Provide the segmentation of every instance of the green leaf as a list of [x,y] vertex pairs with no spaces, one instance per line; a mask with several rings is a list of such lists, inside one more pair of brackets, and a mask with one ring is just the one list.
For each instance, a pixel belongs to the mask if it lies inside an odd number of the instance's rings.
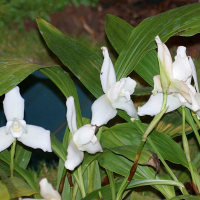
[[[106,21],[105,26],[106,34],[110,42],[117,52],[119,55],[125,47],[128,40],[128,38],[131,34],[134,28],[129,24],[116,16],[107,14],[106,17]],[[159,74],[159,67],[157,57],[157,53],[155,50],[151,50],[143,57],[137,65],[137,69],[136,67],[135,70],[145,81],[151,85],[153,85],[153,81],[152,77],[158,74]],[[115,33],[120,33],[118,28],[120,25],[120,30],[123,30],[123,34],[118,34],[117,38]]]
[[34,64],[28,61],[21,59],[11,57],[3,55],[0,55],[0,81],[1,79],[0,86],[0,96],[7,92],[17,85],[22,81],[28,76],[35,71],[41,68],[45,68],[50,66],[45,66]]
[[73,73],[85,86],[96,98],[103,94],[100,82],[100,71],[103,59],[93,52],[78,42],[66,36],[61,32],[53,26],[42,19],[37,17],[37,21],[40,32],[46,43],[49,48],[55,53],[65,66],[67,66]]
[[[58,170],[57,177],[57,187],[56,185],[57,190],[58,190],[60,183],[61,180],[63,176],[66,172],[66,169],[64,165],[65,160],[64,162],[60,157],[59,160]],[[72,137],[69,130],[68,126],[67,126],[65,131],[62,144],[64,148],[67,152],[67,148],[70,141]]]
[[[139,145],[142,138],[143,133],[139,130],[135,123],[126,123],[122,124],[119,124],[107,129],[101,133],[101,144],[103,148],[112,148],[112,147],[128,145],[138,146]],[[165,159],[177,164],[181,164],[186,167],[188,167],[187,161],[184,153],[180,146],[169,136],[162,133],[158,133],[158,132],[154,130],[148,137],[150,138],[164,159]],[[149,142],[147,141],[144,146],[145,148],[150,150],[155,153]],[[147,127],[146,124],[145,127]],[[173,153],[176,152],[176,154]]]
[[134,95],[150,95],[152,92],[153,88],[151,87],[145,87],[141,88],[136,88],[133,94]]
[[26,169],[30,160],[32,152],[29,147],[25,146],[21,143],[18,142],[17,145],[15,155],[15,160],[18,165],[24,169]]
[[[110,15],[106,15],[106,33],[111,43],[117,52],[121,53],[116,63],[115,67],[118,80],[122,77],[126,77],[133,70],[134,70],[151,85],[153,85],[153,76],[159,73],[159,68],[157,58],[157,54],[155,50],[156,46],[154,40],[155,36],[159,35],[164,43],[172,36],[175,35],[190,36],[200,32],[200,26],[198,22],[200,17],[199,11],[200,7],[199,3],[185,6],[174,9],[153,17],[148,18],[141,22],[137,27],[133,29],[129,24],[114,16]],[[115,37],[116,33],[120,34]],[[119,30],[124,30],[120,33]],[[130,37],[128,38],[128,34]]]
[[58,140],[54,134],[51,134],[51,144],[53,152],[60,158],[65,162],[66,160],[67,152],[65,148],[64,148],[62,143]]
[[70,96],[73,96],[75,100],[76,113],[77,117],[77,126],[80,127],[82,126],[82,120],[81,111],[80,107],[79,100],[76,88],[71,78],[67,72],[63,70],[60,66],[55,66],[47,68],[43,69],[40,69],[40,71],[48,77],[60,90],[65,96],[66,98]]
[[170,199],[171,200],[178,200],[182,199],[187,200],[200,200],[200,197],[199,196],[187,195],[180,195],[182,196],[177,196]]
[[[35,179],[34,178],[31,171],[27,170],[26,170],[22,168],[17,164],[15,160],[14,161],[14,170],[18,172],[28,183],[34,190],[38,192],[39,191],[38,186]],[[8,150],[5,150],[0,153],[0,159],[6,163],[6,164],[10,165],[10,152],[9,154]]]
[[[158,180],[151,179],[147,180],[132,180],[129,184],[126,189],[128,189],[136,187],[151,185],[168,185],[174,185],[176,184],[182,187],[183,186],[182,184],[175,181],[163,180]],[[86,196],[83,200],[89,200],[99,198],[98,193],[100,190],[102,194],[104,200],[111,200],[111,195],[110,186],[108,185],[103,187],[102,188],[95,191],[94,191]],[[116,183],[116,191],[118,191],[122,182],[121,179],[120,181]],[[150,200],[154,200],[152,199],[147,199]]]
[[[182,135],[182,116],[177,112],[172,112],[174,113],[169,113],[165,114],[158,124],[156,128],[156,131],[161,133],[166,134],[173,138],[177,136]],[[194,131],[193,130],[186,122],[186,128],[185,126],[186,134],[188,134]]]
[[32,189],[29,185],[19,178],[15,177],[11,177],[13,178],[10,178],[10,185],[11,183],[13,188],[12,191],[11,191],[4,182],[0,181],[0,199],[8,200],[11,199],[23,196],[29,196],[33,194],[38,193]]
[[117,17],[113,15],[108,14],[106,15],[106,19],[105,28],[106,34],[110,42],[115,49],[118,54],[123,50],[128,40],[128,39],[134,28],[131,25],[120,18]]
[[[122,155],[129,159],[133,161],[135,160],[135,156],[137,155],[138,147],[139,146],[128,145],[124,145],[126,146],[119,146],[112,148],[108,149],[111,151],[115,153],[116,154]],[[150,159],[153,155],[149,150],[145,149],[143,149],[141,153],[140,158],[138,162],[139,164],[148,165],[148,163]],[[103,152],[102,154],[104,154]]]
[[[129,160],[122,156],[118,155],[115,154],[110,151],[106,150],[104,150],[104,154],[101,154],[98,159],[99,164],[104,168],[109,170],[113,172],[121,175],[126,177],[130,172],[130,170],[133,164],[133,162]],[[133,179],[148,180],[146,179],[157,179],[157,175],[155,178],[155,172],[152,168],[148,166],[144,166],[138,165],[135,173]],[[168,197],[168,198],[173,196],[173,194],[168,188],[168,186],[157,186],[156,184],[155,188],[160,191],[163,195]]]
[[[190,30],[191,35],[197,34],[197,27],[199,27],[199,33],[200,31],[200,26],[199,22],[200,16],[200,4],[198,3],[196,4],[192,4],[173,9],[163,13],[156,16],[151,17],[144,20],[133,30],[128,40],[127,44],[123,50],[120,54],[116,62],[115,67],[117,78],[118,81],[121,77],[125,77],[132,72],[139,62],[147,53],[149,51],[156,48],[156,45],[154,41],[155,37],[159,35],[162,41],[165,42],[172,36],[175,35],[181,31]],[[195,28],[194,32],[191,31]],[[142,72],[145,73],[145,71]],[[118,28],[119,30],[119,25]]]
[[130,196],[130,200],[157,200],[159,199],[155,198],[148,196],[142,196],[137,193],[133,191]]

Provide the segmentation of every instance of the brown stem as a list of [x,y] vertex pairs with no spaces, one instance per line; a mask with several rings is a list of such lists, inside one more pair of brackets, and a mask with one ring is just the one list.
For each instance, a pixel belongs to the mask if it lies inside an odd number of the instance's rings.
[[67,173],[68,180],[70,185],[70,188],[73,188],[74,186],[72,181],[72,177],[70,173]]
[[64,185],[66,174],[65,172],[65,174],[62,178],[60,183],[58,191],[61,196],[62,194],[62,192]]
[[138,163],[141,153],[140,151],[136,156],[134,163],[130,171],[130,172],[127,182],[130,182],[135,173],[135,172],[137,168]]
[[200,194],[196,185],[192,182],[192,186],[194,190],[194,192],[197,193],[195,194],[199,196]]

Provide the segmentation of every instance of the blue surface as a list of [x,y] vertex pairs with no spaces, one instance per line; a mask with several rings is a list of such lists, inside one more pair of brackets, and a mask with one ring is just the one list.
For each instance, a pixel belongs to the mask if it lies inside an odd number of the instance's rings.
[[[21,96],[25,99],[25,115],[24,119],[28,125],[29,124],[39,126],[51,131],[51,133],[54,133],[61,142],[65,131],[67,123],[66,118],[66,98],[54,84],[51,80],[46,77],[45,75],[38,71],[36,71],[23,81],[19,84]],[[91,119],[91,107],[92,103],[95,99],[93,97],[75,77],[74,79],[75,85],[77,89],[78,94],[81,107],[82,116]],[[0,126],[5,126],[6,122],[3,110],[3,104],[0,104]],[[40,155],[41,150],[34,150],[35,155],[33,159],[36,160],[40,157],[43,158],[44,154]],[[3,102],[4,95],[0,97],[0,101]]]

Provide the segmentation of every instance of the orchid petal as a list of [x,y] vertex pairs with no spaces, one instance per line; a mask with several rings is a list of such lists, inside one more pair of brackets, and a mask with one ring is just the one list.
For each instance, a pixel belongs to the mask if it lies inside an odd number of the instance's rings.
[[49,184],[46,178],[44,178],[39,182],[40,188],[40,193],[42,197],[46,200],[61,200],[61,197],[59,193],[55,190],[54,189],[50,183]]
[[68,97],[66,102],[67,110],[67,120],[70,132],[73,134],[77,131],[76,115],[76,111],[74,102],[74,98],[71,96],[69,98]]
[[134,93],[136,85],[137,85],[137,82],[131,78],[129,77],[125,78],[120,79],[120,81],[125,81],[125,83],[123,87],[124,91],[126,91],[130,93],[130,95]]
[[38,148],[42,149],[44,151],[52,152],[51,146],[50,131],[45,129],[41,127],[31,125],[27,125],[28,132],[27,133],[22,135],[21,138],[18,138],[18,141],[20,141],[25,145],[35,149]]
[[[148,100],[146,104],[145,103],[142,107],[138,107],[138,115],[140,116],[149,115],[153,116],[159,113],[161,110],[162,105],[163,101],[163,95],[162,93],[158,93],[155,95],[151,95],[149,100]],[[182,105],[178,98],[172,94],[168,95],[167,96],[167,100],[166,107],[169,106],[167,112],[170,112],[177,109],[178,108]]]
[[7,121],[10,121],[14,119],[22,120],[24,117],[24,100],[21,96],[19,91],[19,87],[16,86],[11,90],[5,94],[5,97],[3,103],[4,111]]
[[126,111],[129,116],[133,118],[138,119],[137,110],[136,110],[134,105],[132,101],[133,100],[126,101],[126,98],[124,97],[120,97],[118,101],[117,102],[112,104],[113,107],[116,108]]
[[154,85],[154,90],[152,91],[153,95],[154,95],[159,92],[159,93],[162,92],[162,88],[160,79],[160,75],[157,75],[153,77]]
[[27,134],[28,129],[27,131],[26,121],[24,120],[18,120],[22,127],[23,127],[25,133],[26,132]]
[[191,99],[192,103],[192,107],[191,110],[193,110],[195,112],[199,110],[200,110],[200,106],[197,101],[195,97],[191,91],[190,89],[189,92]]
[[6,131],[5,129],[6,132],[4,133],[8,134],[10,132],[13,122],[14,121],[7,121],[6,126]]
[[96,143],[92,144],[94,143],[90,142],[89,143],[84,145],[80,147],[78,147],[79,150],[89,152],[87,153],[94,154],[98,152],[103,152],[103,150],[101,146],[101,145],[97,139]]
[[1,127],[0,130],[0,139],[1,137],[0,142],[0,152],[4,150],[10,146],[15,140],[15,138],[11,135],[13,134],[8,133],[10,134],[5,134],[6,132],[6,127],[4,126],[5,127]]
[[173,75],[172,77],[172,60],[171,55],[168,48],[167,47],[160,39],[158,35],[157,37],[156,35],[155,40],[157,44],[158,50],[158,56],[162,63],[165,71],[169,79],[172,79]]
[[95,133],[96,126],[90,124],[86,124],[88,125],[85,125],[78,129],[73,136],[74,144],[75,142],[76,146],[81,146],[90,142],[92,139]]
[[111,60],[108,53],[108,49],[105,47],[100,48],[102,49],[104,57],[104,60],[102,65],[100,78],[103,91],[104,91],[105,94],[111,86],[112,85],[116,82],[116,76],[114,68]]
[[173,78],[178,80],[181,81],[187,81],[192,75],[192,68],[188,60],[188,57],[186,55],[186,48],[182,46],[180,46],[179,48],[178,46],[177,53],[177,57],[176,55],[175,60],[173,64]]
[[110,120],[116,116],[117,112],[117,110],[116,109],[112,107],[112,105],[105,94],[101,96],[92,104],[91,110],[92,108],[92,117],[91,124],[95,125],[100,126],[107,123]]
[[74,139],[72,139],[69,144],[67,151],[67,160],[65,162],[65,167],[70,170],[74,170],[83,160],[84,156],[84,153],[77,148],[73,140]]
[[119,97],[123,87],[124,87],[125,81],[126,80],[121,81],[121,80],[117,82],[112,85],[109,89],[107,93],[107,96],[111,103],[113,103],[117,101]]
[[171,79],[171,83],[169,88],[169,92],[174,93],[180,93],[189,103],[193,103],[190,101],[192,101],[189,93],[189,89],[186,84],[185,84],[182,82],[175,79]]
[[197,77],[196,68],[193,61],[191,57],[189,55],[189,62],[192,68],[192,75],[194,80],[195,86],[196,89],[199,94],[199,89]]

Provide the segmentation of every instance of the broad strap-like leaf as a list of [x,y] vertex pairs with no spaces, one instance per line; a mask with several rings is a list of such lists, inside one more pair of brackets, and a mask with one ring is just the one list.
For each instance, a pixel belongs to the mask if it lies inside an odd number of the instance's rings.
[[82,120],[81,111],[80,107],[79,100],[76,88],[69,74],[65,71],[59,66],[52,66],[54,67],[49,67],[44,69],[40,69],[40,71],[48,77],[60,90],[64,95],[66,98],[70,96],[73,96],[75,101],[76,112],[77,120],[77,126],[80,127],[83,125]]
[[54,134],[51,134],[51,144],[53,152],[60,158],[65,162],[66,160],[67,152],[62,143],[58,140]]
[[[133,163],[133,162],[123,156],[119,155],[117,155],[109,151],[104,155],[100,156],[98,159],[99,163],[103,168],[108,169],[113,172],[119,174],[123,176],[125,176],[129,175],[131,167],[132,167]],[[138,165],[135,173],[133,179],[147,180],[148,179],[157,179],[157,177],[155,177],[155,172],[152,167]],[[164,185],[160,186],[156,185],[152,187],[154,187],[158,190],[165,196],[169,198],[174,196],[170,189],[168,188],[169,187]]]
[[[115,67],[117,78],[117,80],[130,74],[144,56],[151,50],[157,48],[156,44],[154,40],[157,35],[159,35],[162,41],[165,42],[172,36],[184,31],[190,31],[190,35],[193,35],[197,33],[197,27],[199,27],[199,33],[200,31],[200,26],[199,22],[200,18],[200,4],[198,3],[196,4],[192,4],[185,6],[173,9],[153,17],[148,18],[142,21],[132,32],[123,51],[120,53],[119,57],[116,62]],[[194,27],[194,32],[191,31]]]
[[[142,132],[138,130],[138,128],[135,123],[126,123],[122,124],[119,124],[105,130],[101,135],[101,144],[103,148],[112,148],[112,147],[128,145],[138,146],[139,145],[142,138],[143,133]],[[164,159],[165,159],[177,164],[181,164],[186,167],[188,167],[187,161],[184,153],[180,146],[169,136],[162,133],[159,133],[154,130],[148,137],[149,137],[156,147]],[[150,144],[147,139],[147,142],[145,143],[145,147],[155,153],[154,150]],[[176,154],[173,153],[176,152]]]
[[18,165],[24,169],[26,169],[30,160],[32,152],[29,147],[26,146],[21,143],[17,143],[17,145],[15,155],[15,160]]
[[35,71],[41,68],[45,68],[50,66],[46,66],[38,65],[22,59],[14,58],[10,56],[0,55],[0,81],[1,79],[0,86],[0,96],[7,92],[17,85],[22,81],[28,76]]
[[11,177],[13,178],[9,178],[11,185],[12,183],[13,191],[9,191],[11,190],[6,186],[8,185],[3,182],[4,181],[0,181],[0,199],[6,199],[4,200],[11,199],[23,196],[29,196],[34,194],[37,193],[37,192],[32,189],[28,184],[21,179],[17,177]]
[[[177,186],[182,186],[181,183],[175,182],[176,181],[162,180],[154,180],[148,179],[150,180],[132,180],[129,184],[126,189],[130,189],[131,188],[143,186],[150,185],[168,185],[173,185],[177,184]],[[94,191],[86,196],[83,200],[85,200],[98,199],[99,197],[98,193],[100,190],[103,197],[103,200],[109,200],[111,199],[111,195],[110,186],[108,185],[103,187],[102,188],[95,191]],[[122,180],[121,180],[116,183],[116,191],[118,191],[122,182]],[[154,200],[152,199],[146,199],[147,200]],[[141,197],[141,200],[143,199]],[[143,198],[144,200],[146,198]]]
[[[32,171],[26,170],[25,170],[22,168],[14,161],[14,170],[20,174],[27,182],[34,190],[38,192],[39,191],[37,183],[31,172]],[[6,163],[6,164],[10,165],[10,155],[7,149],[3,151],[0,154],[0,159]]]
[[[156,128],[156,131],[161,133],[166,134],[173,138],[177,136],[182,135],[182,116],[177,112],[172,112],[174,113],[169,113],[165,114],[163,118],[161,119]],[[186,134],[193,132],[193,129],[186,122],[186,126],[185,128]]]
[[53,26],[41,18],[37,18],[38,28],[48,47],[56,54],[63,64],[69,68],[72,72],[85,86],[96,98],[103,94],[100,82],[100,72],[103,59],[86,47],[78,42],[66,36],[61,32]]

